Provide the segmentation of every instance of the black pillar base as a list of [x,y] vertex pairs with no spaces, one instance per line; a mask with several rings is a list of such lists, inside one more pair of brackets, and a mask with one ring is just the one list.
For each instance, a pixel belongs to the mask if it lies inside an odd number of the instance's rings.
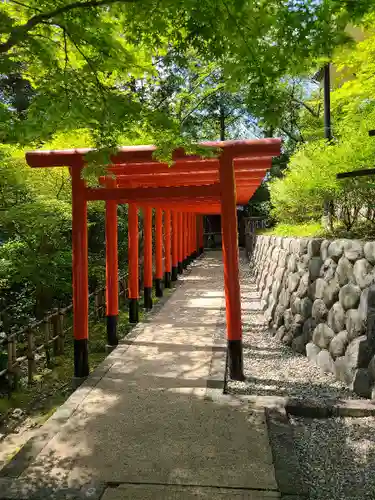
[[139,321],[139,306],[138,299],[133,298],[129,298],[129,323],[134,324],[138,323]]
[[107,315],[106,319],[107,323],[107,345],[110,346],[118,346],[117,329],[118,316],[116,315]]
[[144,308],[148,310],[152,309],[153,305],[152,296],[152,287],[144,287]]
[[195,260],[198,256],[198,254],[195,250],[192,255],[192,259]]
[[164,287],[167,288],[171,288],[171,273],[169,272],[165,272],[164,277]]
[[178,274],[182,274],[183,272],[183,264],[182,262],[178,262]]
[[156,278],[155,281],[155,293],[156,297],[160,298],[163,297],[163,290],[162,283],[162,279],[158,278]]
[[199,255],[203,254],[204,253],[204,249],[205,248],[201,247],[199,249]]
[[74,339],[74,378],[79,379],[86,378],[89,374],[88,351],[88,339]]
[[183,269],[186,269],[188,266],[188,260],[187,258],[183,260],[182,265]]
[[228,340],[228,346],[227,344],[228,352],[228,363],[229,375],[230,379],[238,381],[244,381],[245,377],[243,371],[242,340]]
[[171,279],[172,283],[173,281],[177,281],[178,277],[178,268],[176,267],[172,267]]

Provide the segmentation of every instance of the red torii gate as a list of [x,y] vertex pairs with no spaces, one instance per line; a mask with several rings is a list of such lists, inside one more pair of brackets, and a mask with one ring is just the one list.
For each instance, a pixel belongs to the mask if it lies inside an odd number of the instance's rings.
[[120,148],[111,158],[111,164],[107,166],[108,176],[99,177],[100,188],[87,187],[82,177],[86,154],[92,150],[84,149],[28,152],[25,157],[30,167],[69,167],[72,180],[73,329],[74,341],[74,377],[81,380],[89,374],[88,351],[88,274],[87,201],[104,200],[106,204],[106,284],[107,342],[110,349],[117,345],[118,287],[117,228],[117,203],[128,203],[129,320],[135,324],[138,320],[139,281],[138,276],[138,206],[142,207],[144,222],[144,304],[147,309],[152,308],[152,208],[155,208],[155,286],[157,295],[162,296],[163,266],[162,261],[163,220],[162,211],[164,210],[165,287],[169,287],[190,261],[203,251],[203,214],[221,214],[226,308],[229,374],[232,379],[243,380],[241,311],[238,269],[238,249],[236,204],[246,204],[260,184],[271,164],[272,157],[280,155],[281,139],[261,139],[241,141],[206,142],[199,146],[218,149],[218,158],[206,159],[196,155],[188,155],[181,147],[173,152],[173,166],[155,160],[153,155],[156,150],[154,146],[132,146]]

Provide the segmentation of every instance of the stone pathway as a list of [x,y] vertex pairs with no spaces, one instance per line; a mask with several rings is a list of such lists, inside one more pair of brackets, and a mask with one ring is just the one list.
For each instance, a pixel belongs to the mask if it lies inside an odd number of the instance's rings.
[[42,428],[40,439],[26,446],[26,451],[15,458],[0,486],[0,498],[88,498],[108,500],[127,499],[216,499],[231,498],[255,500],[280,498],[276,481],[264,410],[252,409],[240,402],[233,404],[222,395],[225,358],[225,344],[222,340],[225,327],[225,319],[221,253],[210,252],[195,263],[162,308],[134,330],[113,352]]

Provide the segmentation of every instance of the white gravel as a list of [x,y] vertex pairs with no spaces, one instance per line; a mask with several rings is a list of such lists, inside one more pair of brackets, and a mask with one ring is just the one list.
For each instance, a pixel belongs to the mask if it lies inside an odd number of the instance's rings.
[[253,282],[248,264],[245,259],[241,259],[241,282],[243,329],[243,339],[244,371],[247,378],[245,382],[228,381],[228,392],[234,394],[246,394],[268,396],[290,396],[300,398],[311,398],[323,400],[346,399],[359,399],[345,385],[335,379],[333,375],[324,374],[304,356],[296,354],[288,347],[275,340],[265,326],[264,318],[260,308],[260,297]]
[[290,421],[293,429],[295,448],[301,467],[304,482],[309,487],[309,500],[350,500],[375,499],[375,419],[371,417],[365,418],[346,418],[324,419],[320,420],[291,417]]

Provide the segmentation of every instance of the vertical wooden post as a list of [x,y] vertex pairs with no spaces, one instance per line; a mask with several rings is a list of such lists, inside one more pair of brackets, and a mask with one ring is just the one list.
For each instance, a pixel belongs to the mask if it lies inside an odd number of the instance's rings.
[[172,281],[176,281],[178,276],[179,253],[179,248],[178,241],[179,243],[178,232],[178,218],[179,216],[175,209],[172,213],[172,275],[171,277]]
[[172,259],[171,250],[171,210],[166,210],[164,213],[164,243],[165,259],[165,263],[164,284],[165,288],[170,288],[171,286]]
[[145,207],[143,210],[144,234],[144,305],[145,309],[152,309],[153,304],[152,299],[152,207]]
[[[105,202],[105,226],[106,248],[106,312],[107,334],[107,351],[111,351],[114,347],[118,345],[117,329],[118,315],[118,240],[117,207],[117,202],[113,200],[109,200]],[[115,179],[109,178],[106,181],[106,186],[113,189],[117,184]]]
[[43,321],[44,341],[44,346],[46,358],[46,365],[48,369],[51,365],[50,346],[50,316],[45,316]]
[[239,280],[237,219],[236,208],[236,192],[233,162],[231,156],[223,152],[220,159],[221,209],[222,239],[224,268],[224,280],[226,307],[227,337],[228,345],[228,364],[230,377],[235,380],[244,380],[243,368],[242,343],[241,302]]
[[139,259],[138,226],[138,211],[137,206],[132,202],[128,207],[128,261],[129,283],[129,288],[128,292],[129,300],[129,322],[133,324],[139,322],[139,305],[138,301],[139,297]]
[[74,385],[79,385],[89,374],[88,351],[88,249],[87,226],[87,202],[85,198],[85,184],[81,177],[83,165],[77,165],[71,168],[72,186],[72,264],[73,286],[73,324],[74,346]]
[[32,327],[27,328],[27,348],[28,370],[28,384],[31,385],[33,381],[33,374],[34,374],[36,370],[35,363],[35,350],[34,333]]
[[183,264],[183,268],[186,269],[188,265],[188,258],[187,260],[188,254],[188,244],[187,246],[188,238],[188,228],[187,217],[187,213],[183,213],[182,216],[182,226],[183,246],[183,261],[182,259]]
[[161,208],[156,208],[155,211],[155,293],[157,297],[162,297],[163,295],[162,281],[163,275],[163,244],[162,246],[163,238],[163,213]]
[[199,254],[198,235],[198,226],[197,228],[198,215],[194,215],[193,213],[193,244],[194,258],[197,258]]
[[183,221],[183,216],[182,212],[178,212],[178,222],[177,226],[178,230],[178,273],[181,274],[183,273]]

